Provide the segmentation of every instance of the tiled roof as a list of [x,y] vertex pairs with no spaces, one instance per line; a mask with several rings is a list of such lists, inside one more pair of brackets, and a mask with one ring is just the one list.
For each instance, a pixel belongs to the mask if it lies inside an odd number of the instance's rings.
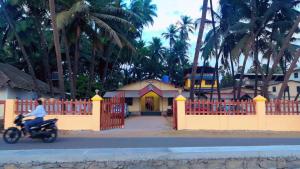
[[[0,88],[3,87],[8,86],[12,88],[16,88],[28,90],[30,91],[35,90],[34,88],[33,81],[32,77],[28,74],[11,65],[2,63],[0,63]],[[50,90],[48,85],[45,82],[38,80],[38,84],[40,91],[45,93],[50,91],[48,90]]]

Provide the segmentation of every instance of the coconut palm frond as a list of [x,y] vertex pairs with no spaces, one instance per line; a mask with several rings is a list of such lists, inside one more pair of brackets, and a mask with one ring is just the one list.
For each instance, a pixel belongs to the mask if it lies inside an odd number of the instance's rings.
[[103,18],[103,20],[107,20],[119,23],[120,24],[124,25],[128,27],[134,27],[130,22],[126,20],[116,16],[104,14],[102,14],[93,13],[91,14],[102,20]]
[[88,6],[83,2],[85,1],[80,1],[78,2],[77,2],[68,10],[63,11],[57,14],[56,18],[57,24],[57,28],[60,29],[61,29],[66,26],[72,23],[76,17],[77,14],[82,12],[88,9]]
[[125,36],[119,33],[117,33],[122,42],[123,42],[124,46],[126,46],[132,51],[135,53],[136,51],[136,49],[132,43],[128,40],[127,39]]
[[235,46],[232,50],[231,53],[231,55],[235,58],[239,57],[243,50],[246,46],[248,41],[249,41],[250,37],[250,35],[246,34]]
[[249,32],[251,28],[251,24],[247,23],[239,22],[229,27],[229,30],[235,33],[240,33],[240,34]]
[[137,20],[141,22],[143,22],[143,19],[139,16],[133,12],[129,11],[130,10],[125,10],[121,8],[118,8],[110,6],[108,7],[103,8],[99,11],[102,13],[104,13],[117,16],[121,16],[128,17],[132,19]]
[[115,31],[108,25],[104,22],[98,18],[93,16],[90,16],[91,19],[96,23],[98,27],[102,28],[106,33],[108,33],[110,38],[113,39],[116,44],[121,48],[123,47],[122,43],[119,37]]

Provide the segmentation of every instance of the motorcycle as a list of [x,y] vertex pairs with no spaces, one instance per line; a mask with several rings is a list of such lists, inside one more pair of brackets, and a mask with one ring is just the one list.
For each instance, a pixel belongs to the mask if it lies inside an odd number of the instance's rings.
[[[46,143],[51,143],[57,140],[57,134],[58,130],[56,125],[57,119],[49,119],[51,120],[46,120],[39,124],[31,127],[29,132],[28,133],[30,138],[35,139],[42,139],[42,141]],[[6,143],[10,144],[14,144],[18,142],[22,135],[23,133],[23,136],[26,136],[26,130],[24,124],[27,120],[23,120],[24,116],[21,114],[15,118],[14,123],[17,127],[11,127],[4,131],[3,138]]]

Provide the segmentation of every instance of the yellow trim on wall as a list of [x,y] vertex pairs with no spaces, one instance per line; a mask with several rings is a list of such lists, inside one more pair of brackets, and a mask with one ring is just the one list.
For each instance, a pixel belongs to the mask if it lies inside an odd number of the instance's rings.
[[[184,88],[186,89],[190,89],[191,85],[191,80],[190,79],[186,79],[185,81],[185,85]],[[202,80],[201,83],[201,88],[211,88],[211,85],[207,85],[206,82],[206,80]],[[216,81],[215,79],[213,88],[217,88],[217,79]],[[195,84],[195,87],[196,89],[200,87],[200,84]]]
[[143,112],[147,112],[145,104],[146,97],[153,97],[154,99],[154,110],[152,111],[157,112],[161,111],[160,110],[160,96],[155,93],[156,92],[150,91],[152,92],[149,92],[142,97],[141,98],[140,102],[141,104],[141,111]]

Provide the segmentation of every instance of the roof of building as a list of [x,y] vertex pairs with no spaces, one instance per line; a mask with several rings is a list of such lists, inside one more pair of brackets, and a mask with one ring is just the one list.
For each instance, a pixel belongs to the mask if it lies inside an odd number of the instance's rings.
[[[141,97],[140,92],[141,91],[124,91],[125,95],[125,98],[139,98]],[[173,98],[177,96],[178,96],[178,91],[162,91],[162,96],[160,97],[167,98]],[[106,98],[110,98],[115,96],[119,91],[109,91],[111,92],[106,92],[103,97]],[[185,97],[189,96],[189,92],[182,92],[182,95],[186,96]]]
[[299,71],[300,69],[300,67],[298,67],[293,70],[295,71]]
[[[32,77],[28,74],[21,70],[13,66],[8,64],[0,63],[0,88],[8,86],[12,88],[16,88],[28,90],[30,91],[35,90]],[[40,80],[38,80],[38,84],[39,88],[40,91],[45,93],[50,91],[49,86],[44,82]]]
[[[282,83],[284,82],[272,82],[274,83],[270,83],[269,86],[277,85]],[[292,80],[287,81],[290,82],[300,83],[300,81]]]
[[[116,89],[120,91],[127,90],[133,90],[132,88],[134,88],[134,90],[140,90],[141,89],[149,85],[150,84],[152,84],[157,87],[159,86],[161,86],[159,87],[164,86],[170,89],[178,90],[175,85],[174,85],[170,83],[166,83],[156,79],[147,79],[143,80],[136,82],[131,83],[121,87],[118,89]],[[158,84],[158,86],[155,85]]]
[[[203,73],[214,73],[215,69],[213,67],[205,66],[198,66],[197,69],[197,73],[201,73],[203,70]],[[192,73],[192,68],[188,68],[190,69],[185,69],[184,72],[184,74],[188,74]]]
[[[244,74],[243,77],[244,78],[255,79],[257,76],[259,80],[262,80],[262,75],[258,74],[259,75],[255,75],[255,73],[246,73],[248,74]],[[284,79],[284,74],[273,74],[272,79],[272,80],[277,81],[283,81]],[[240,73],[239,73],[235,75],[235,79],[239,79],[241,75]]]

